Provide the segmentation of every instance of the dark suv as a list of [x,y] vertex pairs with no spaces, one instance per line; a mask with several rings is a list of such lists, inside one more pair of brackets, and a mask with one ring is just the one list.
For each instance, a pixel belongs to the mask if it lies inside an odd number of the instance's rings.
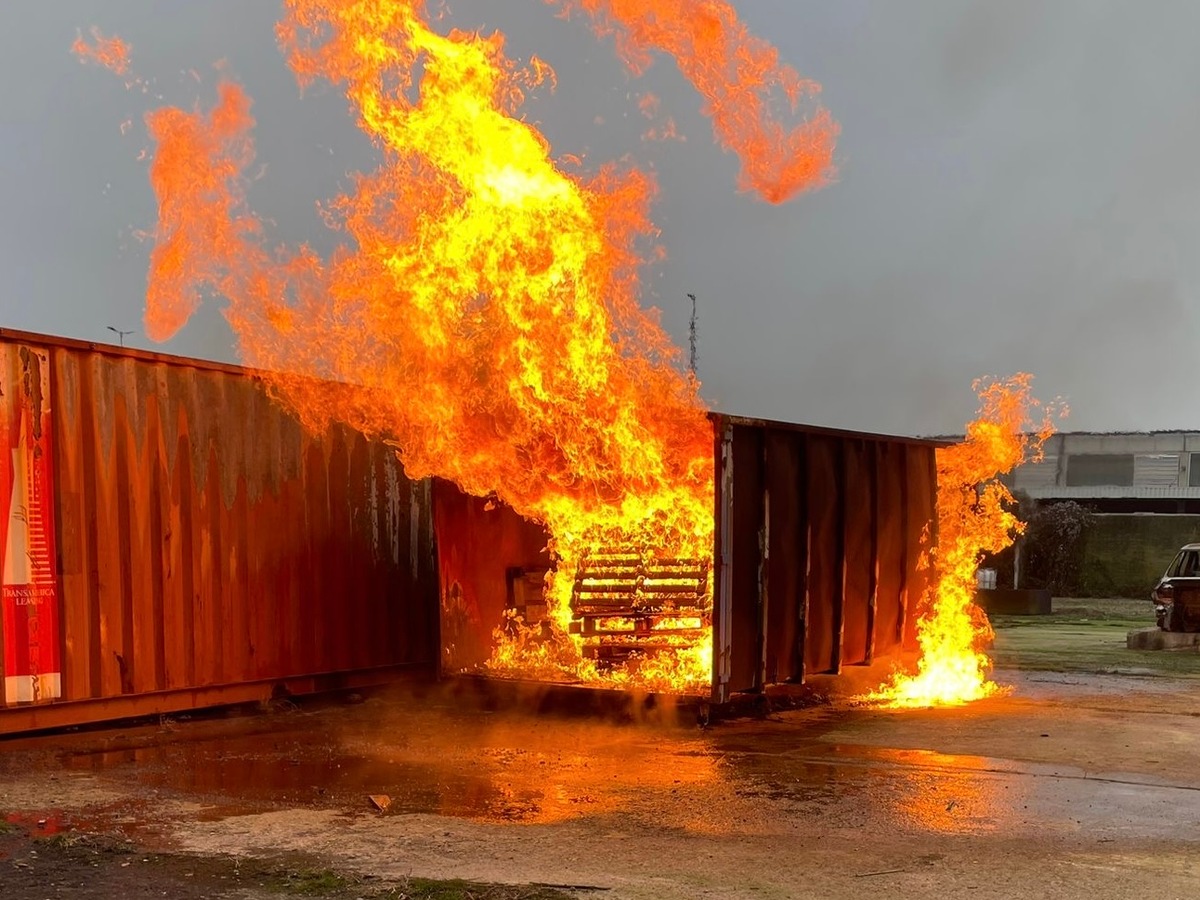
[[1200,632],[1200,542],[1183,546],[1153,591],[1151,598],[1155,605],[1158,626],[1165,631],[1180,632]]

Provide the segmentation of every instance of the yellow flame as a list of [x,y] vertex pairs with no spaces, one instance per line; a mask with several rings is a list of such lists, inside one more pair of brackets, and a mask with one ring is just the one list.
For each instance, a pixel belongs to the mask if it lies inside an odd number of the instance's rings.
[[[977,568],[984,553],[996,553],[1009,546],[1024,527],[1011,510],[1013,498],[1007,487],[997,479],[1025,461],[1040,458],[1043,443],[1053,432],[1054,410],[1043,408],[1031,394],[1031,375],[1019,374],[1006,380],[975,383],[980,400],[979,416],[967,426],[964,442],[937,451],[937,536],[929,557],[934,579],[915,633],[920,653],[915,674],[896,674],[889,683],[862,699],[885,706],[914,708],[963,704],[995,694],[1001,688],[989,679],[991,663],[984,649],[994,636],[984,613],[974,604]],[[1041,421],[1033,421],[1041,410]]]
[[[690,606],[666,600],[645,614],[658,626],[636,631],[628,661],[597,660],[625,635],[576,634],[572,597],[577,569],[586,559],[614,548],[634,548],[648,557],[711,561],[713,537],[713,441],[697,381],[681,374],[677,354],[654,314],[639,307],[638,266],[655,249],[648,209],[656,187],[644,172],[607,166],[588,179],[558,167],[545,137],[518,112],[529,87],[555,84],[554,71],[537,57],[521,68],[504,54],[504,35],[434,31],[422,0],[284,0],[277,36],[301,85],[323,78],[343,88],[359,126],[378,147],[382,164],[324,207],[327,220],[346,234],[340,250],[324,260],[308,247],[268,249],[267,228],[246,203],[247,172],[254,159],[252,102],[238,86],[223,81],[211,112],[163,108],[146,117],[155,150],[150,176],[160,207],[147,294],[146,331],[155,340],[167,339],[186,323],[207,292],[221,294],[244,361],[263,370],[273,392],[313,430],[337,420],[394,445],[410,478],[442,477],[474,496],[494,496],[548,531],[554,567],[544,586],[549,623],[498,622],[491,672],[678,691],[707,690],[712,678],[711,587]],[[774,47],[749,35],[729,3],[658,0],[649,4],[584,4],[585,11],[622,29],[621,49],[671,52],[708,102],[719,140],[743,158],[744,183],[775,203],[829,179],[836,126],[822,108],[789,132],[771,113],[773,95],[796,112],[818,89],[779,62]]]

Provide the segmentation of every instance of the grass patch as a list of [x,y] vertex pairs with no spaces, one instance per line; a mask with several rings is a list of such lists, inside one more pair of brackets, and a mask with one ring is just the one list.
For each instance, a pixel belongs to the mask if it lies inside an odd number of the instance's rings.
[[289,872],[275,873],[265,886],[275,892],[292,896],[325,897],[342,895],[352,887],[352,881],[344,876],[330,870]]
[[408,879],[402,885],[387,887],[368,887],[360,879],[343,875],[331,870],[295,871],[280,871],[276,870],[261,885],[281,895],[326,898],[341,898],[346,897],[400,900],[571,900],[575,895],[550,887],[534,885],[511,885],[489,884],[459,880]]
[[118,855],[131,855],[137,851],[132,845],[114,837],[88,834],[72,831],[64,831],[44,837],[39,836],[32,839],[40,848],[64,853],[73,852],[78,853]]
[[1173,651],[1147,651],[1126,649],[1126,636],[1129,631],[1154,626],[1153,608],[1148,601],[1128,600],[1089,600],[1055,599],[1050,616],[994,616],[991,621],[997,635],[991,655],[997,667],[1029,670],[1102,674],[1131,674],[1200,678],[1200,653],[1189,650]]
[[394,897],[398,900],[570,900],[574,895],[555,888],[536,886],[491,885],[457,880],[444,881],[423,879],[412,879],[402,887],[390,889],[396,893],[386,893],[379,896]]
[[0,835],[10,834],[21,830],[19,826],[9,821],[1,815],[0,818]]
[[[399,880],[327,868],[323,860],[303,854],[282,854],[271,859],[153,852],[111,835],[64,832],[45,837],[31,837],[19,823],[10,823],[0,816],[0,824],[5,830],[4,852],[12,858],[21,857],[22,866],[0,877],[0,900],[12,896],[45,897],[54,891],[47,879],[73,878],[84,887],[77,895],[81,897],[161,896],[192,900],[235,895],[323,898],[327,900],[548,900],[568,900],[604,889],[581,886],[505,885],[454,880],[412,879]],[[14,877],[19,879],[15,889],[8,884]],[[8,866],[0,861],[0,871],[8,872]]]

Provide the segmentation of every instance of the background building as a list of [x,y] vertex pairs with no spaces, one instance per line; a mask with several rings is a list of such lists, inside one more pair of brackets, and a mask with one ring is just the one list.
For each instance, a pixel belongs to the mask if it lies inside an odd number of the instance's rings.
[[1043,459],[1018,467],[1007,480],[1010,487],[1042,507],[1072,500],[1094,513],[1080,540],[1078,581],[1072,593],[1082,596],[1146,597],[1182,543],[1200,540],[1200,431],[1165,431],[1135,433],[1059,433],[1046,442]]
[[1161,514],[1200,513],[1200,432],[1170,431],[1146,433],[1059,433],[1047,442],[1042,460],[1019,467],[1010,478],[1009,486],[1040,502],[1070,500],[1085,503],[1100,513],[1156,513]]

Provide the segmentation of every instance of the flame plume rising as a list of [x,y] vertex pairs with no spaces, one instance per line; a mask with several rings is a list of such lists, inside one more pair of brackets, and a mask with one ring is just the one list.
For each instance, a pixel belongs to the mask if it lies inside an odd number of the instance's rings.
[[[145,319],[148,336],[162,341],[181,329],[207,292],[221,295],[246,364],[262,368],[273,390],[312,429],[336,420],[393,442],[410,477],[440,476],[476,496],[494,496],[548,529],[556,567],[545,584],[555,640],[539,640],[537,628],[498,629],[492,669],[672,690],[706,688],[712,676],[711,627],[687,635],[696,620],[664,618],[657,651],[603,672],[582,653],[583,638],[569,634],[574,571],[591,554],[608,548],[639,548],[667,558],[709,559],[712,551],[713,436],[694,382],[680,375],[676,350],[654,316],[638,307],[638,267],[656,233],[647,216],[655,185],[643,172],[606,167],[588,180],[558,170],[545,137],[517,117],[527,89],[554,81],[552,69],[536,58],[521,68],[505,57],[503,36],[431,31],[420,0],[288,0],[276,35],[301,86],[322,78],[342,86],[360,125],[380,149],[382,164],[324,207],[325,219],[349,238],[328,260],[306,247],[268,251],[264,226],[246,204],[246,175],[255,158],[250,100],[238,86],[222,81],[212,111],[161,108],[145,118],[156,149],[150,172],[160,215],[150,267]],[[722,134],[738,125],[718,110]]]
[[[931,554],[935,581],[916,629],[920,655],[916,674],[899,675],[864,700],[894,707],[924,707],[962,704],[994,694],[1000,688],[988,679],[991,662],[981,648],[994,636],[985,616],[973,602],[978,564],[984,553],[995,553],[1009,546],[1024,526],[1011,511],[1014,499],[1006,486],[996,479],[1027,460],[1040,458],[1042,445],[1054,430],[1054,410],[1044,409],[1031,394],[1032,376],[1022,373],[1006,380],[975,383],[980,400],[979,416],[967,426],[964,442],[937,452],[937,543]],[[1041,422],[1033,420],[1041,410]]]
[[128,74],[130,63],[130,46],[119,37],[105,37],[99,28],[93,27],[90,31],[93,42],[89,44],[82,34],[78,35],[71,48],[72,52],[83,62],[92,62],[110,70],[119,75]]
[[[546,0],[568,13],[578,10],[589,14],[600,34],[615,34],[620,55],[637,75],[650,67],[652,50],[672,54],[681,71],[705,99],[705,114],[711,117],[717,141],[741,159],[740,187],[758,192],[767,201],[780,204],[802,192],[825,185],[834,175],[833,154],[839,130],[830,113],[814,101],[821,87],[780,62],[777,48],[751,34],[727,0]],[[790,130],[772,116],[772,101],[777,91],[793,115],[805,104],[813,108],[810,116]]]
[[254,157],[254,146],[249,134],[254,122],[250,114],[250,101],[237,85],[221,83],[218,104],[208,116],[167,107],[146,116],[147,130],[158,149],[150,165],[150,180],[159,204],[156,244],[151,255],[145,321],[147,335],[154,340],[166,340],[181,329],[202,302],[202,287],[211,287],[239,302],[246,292],[242,282],[258,266],[267,267],[268,261],[252,240],[262,231],[257,219],[245,211],[241,176]]

